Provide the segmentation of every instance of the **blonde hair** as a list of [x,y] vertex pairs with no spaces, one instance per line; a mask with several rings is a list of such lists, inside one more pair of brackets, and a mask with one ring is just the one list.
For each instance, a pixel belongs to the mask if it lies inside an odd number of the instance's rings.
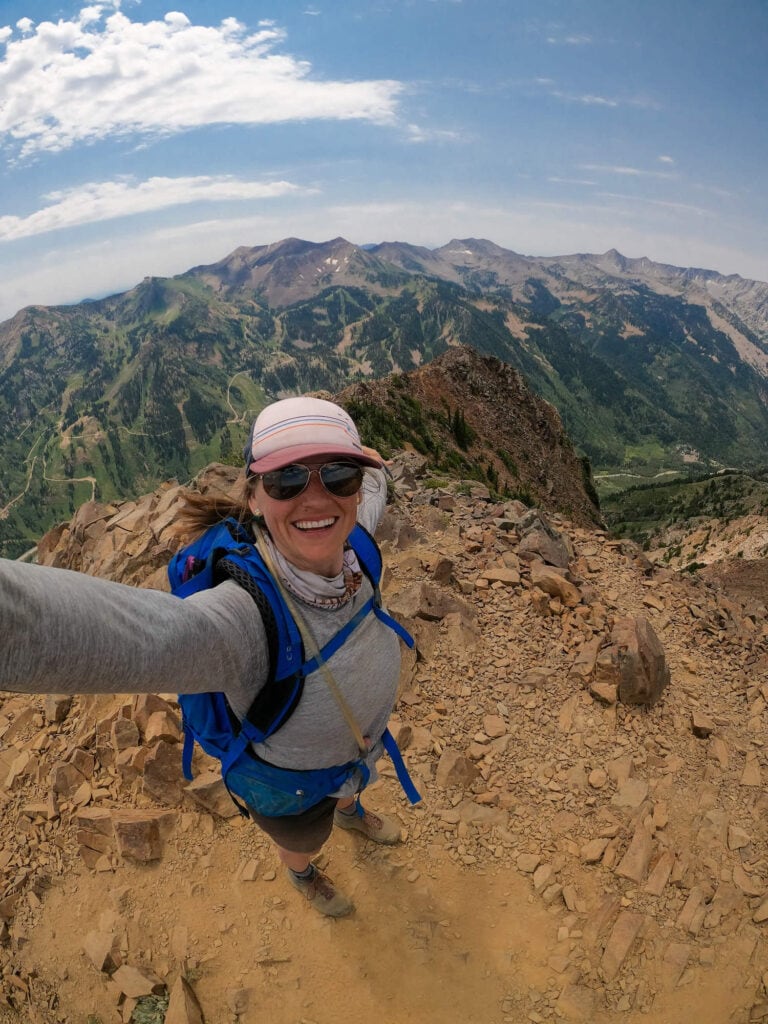
[[232,493],[217,491],[202,492],[189,489],[182,492],[176,521],[170,529],[170,534],[183,542],[190,542],[203,533],[210,527],[228,518],[233,518],[243,524],[249,523],[255,516],[249,505],[257,483],[257,479],[247,479],[243,475]]

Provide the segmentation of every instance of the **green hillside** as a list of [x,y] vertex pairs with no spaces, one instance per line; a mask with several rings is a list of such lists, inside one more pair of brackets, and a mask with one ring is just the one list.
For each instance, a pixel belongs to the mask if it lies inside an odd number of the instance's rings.
[[674,524],[688,524],[696,521],[715,518],[727,522],[748,514],[768,515],[768,469],[751,474],[733,471],[702,475],[692,478],[682,478],[636,486],[602,499],[601,509],[607,525],[619,536],[626,536],[648,547],[663,529]]
[[[681,470],[692,460],[700,470],[728,466],[752,470],[768,444],[767,380],[739,355],[730,336],[715,328],[702,307],[636,283],[587,290],[533,275],[515,290],[498,284],[492,273],[467,275],[468,286],[396,267],[339,240],[324,246],[293,240],[270,247],[268,259],[258,250],[241,250],[223,262],[170,279],[148,279],[124,294],[71,307],[29,307],[0,328],[0,554],[19,555],[46,529],[93,495],[102,501],[141,494],[166,477],[188,478],[212,459],[238,463],[250,421],[268,399],[306,390],[338,391],[351,381],[412,371],[459,343],[501,359],[521,372],[533,390],[558,408],[568,434],[600,475]],[[321,270],[316,285],[306,279],[311,267]]]

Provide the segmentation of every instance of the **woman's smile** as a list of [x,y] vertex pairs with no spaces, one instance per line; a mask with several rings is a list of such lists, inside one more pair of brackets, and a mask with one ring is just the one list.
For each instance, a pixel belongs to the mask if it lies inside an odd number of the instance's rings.
[[[261,512],[272,540],[283,556],[297,568],[332,578],[342,571],[344,544],[355,525],[358,505],[358,493],[342,498],[325,490],[317,474],[313,474],[305,490],[295,498],[286,500],[271,498],[265,491],[260,480],[251,503],[252,510]],[[324,459],[307,465],[323,465]]]

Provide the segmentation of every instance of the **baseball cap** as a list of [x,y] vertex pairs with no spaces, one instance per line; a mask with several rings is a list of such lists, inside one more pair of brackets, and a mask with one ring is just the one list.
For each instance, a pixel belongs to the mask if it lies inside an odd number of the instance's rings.
[[346,459],[368,466],[381,468],[381,462],[364,454],[358,431],[351,417],[339,406],[327,400],[305,396],[300,396],[277,401],[265,407],[253,423],[248,443],[245,449],[246,472],[249,476],[266,472],[310,458],[325,456]]

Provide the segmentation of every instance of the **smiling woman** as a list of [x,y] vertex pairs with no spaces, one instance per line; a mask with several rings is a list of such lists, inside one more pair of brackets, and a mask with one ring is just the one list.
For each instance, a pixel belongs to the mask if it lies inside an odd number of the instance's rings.
[[353,904],[312,861],[336,825],[386,845],[401,841],[400,825],[362,808],[358,794],[376,775],[375,763],[387,746],[411,799],[417,799],[387,728],[399,677],[399,637],[411,641],[380,605],[381,558],[371,534],[385,509],[386,483],[380,455],[362,445],[354,422],[340,406],[312,397],[297,397],[270,404],[254,422],[246,452],[241,500],[224,505],[216,498],[190,492],[177,524],[177,534],[193,542],[174,556],[169,572],[175,593],[140,590],[64,570],[0,561],[0,687],[23,692],[163,692],[176,687],[190,734],[212,752],[213,718],[227,740],[217,744],[224,780],[250,817],[273,839],[292,885],[323,915],[342,916],[353,910]]

